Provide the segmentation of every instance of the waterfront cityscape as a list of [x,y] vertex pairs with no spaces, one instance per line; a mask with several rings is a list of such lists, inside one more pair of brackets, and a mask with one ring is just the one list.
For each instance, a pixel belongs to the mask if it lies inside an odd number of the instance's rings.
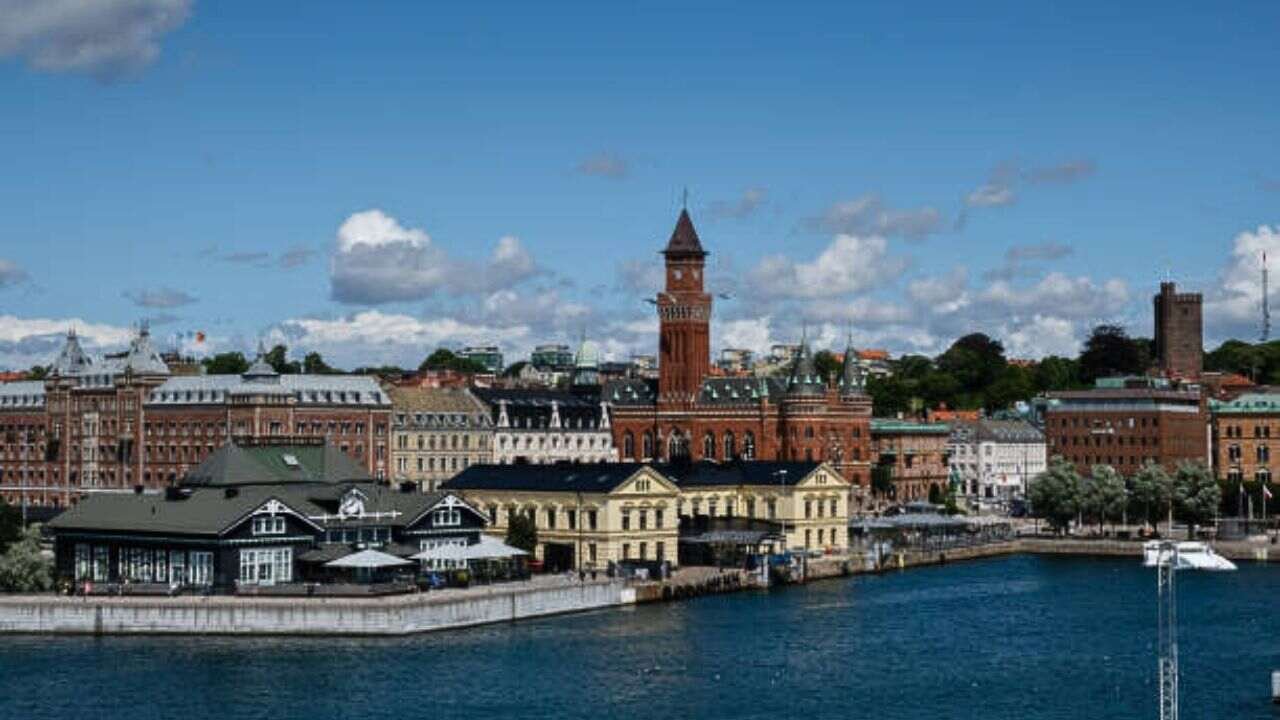
[[[614,717],[1269,718],[1280,701],[1280,627],[1268,607],[1280,581],[1280,458],[1280,341],[1271,340],[1269,256],[1280,254],[1271,145],[1253,91],[1268,56],[1245,41],[1280,17],[1265,5],[1210,23],[1191,9],[1168,8],[1131,54],[1117,50],[1143,15],[1090,3],[1050,16],[1035,8],[929,8],[920,23],[889,7],[693,8],[316,8],[314,18],[173,0],[0,4],[0,82],[28,102],[2,118],[20,185],[0,208],[0,650],[1,717],[401,717],[419,699],[452,717]],[[1102,54],[1083,59],[1074,42],[1087,29]],[[1138,87],[1152,97],[1115,108]]]

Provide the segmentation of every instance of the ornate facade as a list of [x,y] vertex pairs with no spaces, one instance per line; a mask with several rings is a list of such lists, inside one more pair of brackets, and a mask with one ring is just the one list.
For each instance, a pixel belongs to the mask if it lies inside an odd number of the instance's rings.
[[834,382],[817,374],[807,342],[803,344],[785,376],[762,378],[727,378],[710,376],[710,322],[713,300],[704,287],[705,252],[687,211],[682,211],[664,253],[666,269],[665,289],[654,299],[660,323],[658,380],[631,379],[605,383],[602,397],[612,410],[613,438],[623,461],[711,460],[724,462],[738,459],[826,461],[851,483],[859,502],[869,482],[871,402],[864,389],[864,376],[852,346],[848,350],[840,378]]
[[492,462],[494,426],[486,407],[465,388],[436,388],[396,387],[389,390],[393,405],[392,477],[398,482],[414,482],[424,491],[434,491],[443,482],[471,465]]
[[138,486],[153,489],[169,486],[231,439],[322,438],[349,455],[376,477],[385,478],[388,471],[390,400],[371,377],[331,375],[279,375],[260,358],[242,375],[174,376],[154,348],[144,326],[124,353],[97,360],[85,354],[72,331],[44,381],[0,384],[0,491],[9,502],[63,507],[87,492],[128,492]]

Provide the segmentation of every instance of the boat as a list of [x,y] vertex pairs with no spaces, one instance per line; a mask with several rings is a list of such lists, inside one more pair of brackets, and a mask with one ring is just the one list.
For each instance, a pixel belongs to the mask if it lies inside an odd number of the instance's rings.
[[[1184,570],[1232,571],[1238,568],[1232,561],[1218,555],[1207,543],[1192,541],[1175,542],[1178,563],[1176,569]],[[1143,547],[1144,567],[1155,567],[1161,560],[1161,551],[1162,541],[1153,540],[1145,543]]]

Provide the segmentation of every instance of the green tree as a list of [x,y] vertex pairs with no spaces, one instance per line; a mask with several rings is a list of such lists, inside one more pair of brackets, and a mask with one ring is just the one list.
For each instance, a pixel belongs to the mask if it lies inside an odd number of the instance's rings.
[[1041,392],[1072,389],[1080,386],[1079,365],[1076,359],[1056,356],[1048,356],[1040,360],[1035,366],[1033,372],[1033,380],[1036,390]]
[[23,530],[21,510],[5,501],[3,497],[0,497],[0,553],[4,552],[9,546],[21,537]]
[[1032,511],[1036,516],[1046,519],[1052,528],[1060,532],[1068,528],[1071,522],[1080,511],[1081,487],[1082,481],[1073,464],[1055,456],[1050,462],[1048,469],[1033,479],[1028,488],[1028,493]]
[[48,369],[46,366],[34,365],[27,372],[28,379],[33,380],[44,380],[48,375]]
[[867,381],[867,393],[872,398],[873,412],[877,417],[891,417],[908,411],[911,407],[911,392],[902,378],[896,376],[882,377],[870,376]]
[[888,464],[877,464],[872,467],[871,474],[871,487],[873,494],[883,498],[892,498],[895,494],[894,487],[892,466]]
[[1006,365],[992,384],[986,388],[982,406],[990,411],[1011,407],[1016,401],[1029,399],[1036,391],[1033,372],[1027,368],[1015,365]]
[[538,541],[538,535],[535,521],[531,515],[521,512],[513,512],[510,517],[505,542],[512,547],[523,550],[531,555],[534,554]]
[[830,381],[834,378],[838,377],[841,369],[841,364],[830,350],[820,350],[814,356],[814,362],[815,368],[819,376],[825,380]]
[[1090,383],[1099,378],[1118,375],[1140,375],[1147,369],[1146,354],[1140,344],[1129,337],[1122,327],[1115,325],[1100,325],[1095,327],[1086,342],[1079,358],[1080,376],[1085,382]]
[[1080,502],[1080,510],[1084,516],[1096,521],[1100,531],[1107,520],[1114,520],[1120,517],[1124,511],[1127,501],[1127,493],[1124,480],[1114,468],[1109,465],[1101,464],[1092,466],[1090,476],[1083,481]]
[[958,339],[941,355],[936,359],[935,364],[939,371],[952,377],[964,391],[971,393],[979,393],[992,384],[1005,368],[1007,363],[1005,358],[1003,344],[982,333],[971,333]]
[[249,369],[250,364],[241,352],[224,352],[202,360],[206,374],[215,375],[241,374]]
[[326,364],[319,352],[314,351],[309,353],[304,357],[302,367],[304,373],[309,374],[333,374],[339,371]]
[[1203,464],[1196,462],[1182,462],[1178,466],[1174,476],[1172,498],[1175,516],[1188,525],[1188,537],[1194,537],[1196,525],[1202,525],[1212,521],[1221,501],[1221,488]]
[[265,354],[264,359],[277,373],[284,374],[297,374],[302,370],[300,365],[297,361],[292,362],[287,359],[287,347],[282,344],[276,344],[270,351]]
[[483,373],[487,370],[478,363],[468,358],[462,357],[445,348],[438,348],[419,365],[419,372],[424,372],[430,370],[451,370],[464,373]]
[[1131,478],[1132,489],[1131,498],[1135,508],[1140,508],[1143,519],[1154,529],[1159,520],[1167,514],[1172,494],[1172,479],[1162,466],[1154,462],[1148,461]]
[[52,573],[51,562],[42,555],[39,530],[34,526],[26,529],[19,540],[11,544],[0,557],[0,590],[7,592],[21,592],[25,593],[47,591],[52,587]]

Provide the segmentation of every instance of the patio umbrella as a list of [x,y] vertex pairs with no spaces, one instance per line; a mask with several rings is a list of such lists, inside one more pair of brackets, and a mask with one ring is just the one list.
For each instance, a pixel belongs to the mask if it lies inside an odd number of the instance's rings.
[[326,567],[341,568],[372,569],[412,565],[411,561],[407,560],[372,549],[366,549],[326,563]]
[[410,557],[411,560],[425,560],[456,561],[469,559],[469,555],[467,554],[466,547],[458,545],[440,545],[422,551]]
[[496,539],[483,535],[479,543],[467,547],[468,557],[476,559],[500,559],[528,555],[528,553],[524,551],[506,544]]

